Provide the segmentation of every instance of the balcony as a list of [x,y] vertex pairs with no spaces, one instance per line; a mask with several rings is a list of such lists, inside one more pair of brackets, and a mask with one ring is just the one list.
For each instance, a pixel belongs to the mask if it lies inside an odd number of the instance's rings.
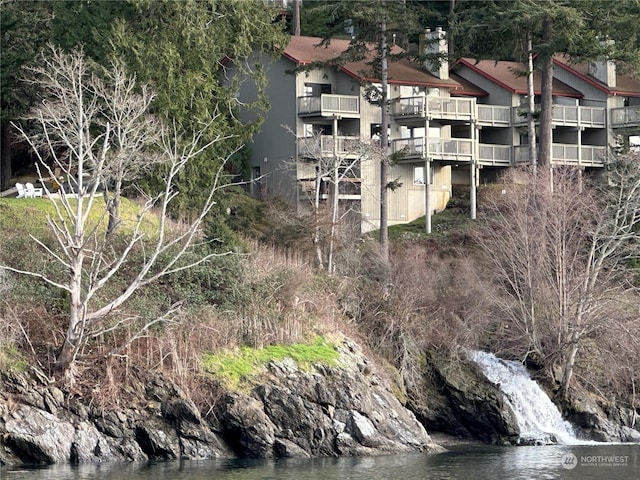
[[322,94],[319,96],[308,96],[298,97],[298,115],[306,117],[320,116],[321,117],[332,117],[335,115],[344,118],[358,118],[360,115],[360,110],[359,97],[352,95]]
[[[560,144],[554,143],[552,146],[552,161],[554,164],[592,167],[600,167],[604,166],[607,160],[605,147],[584,145],[580,147],[572,144]],[[528,154],[529,148],[525,145],[514,147],[514,160],[516,164],[524,164],[529,162]]]
[[[472,159],[473,143],[471,140],[459,139],[429,139],[427,143],[426,157],[433,160],[463,162],[470,162]],[[402,160],[413,160],[425,158],[425,139],[421,137],[413,138],[399,139],[392,141],[393,153],[401,153],[403,157]]]
[[404,121],[411,120],[433,119],[446,120],[470,121],[475,117],[474,104],[474,100],[468,99],[441,97],[432,97],[419,96],[415,97],[404,97],[396,99],[392,104],[391,113],[400,124]]
[[[553,126],[568,126],[588,128],[605,128],[605,109],[601,107],[569,106],[564,105],[553,105],[552,122]],[[526,125],[527,121],[527,106],[520,106],[518,107],[513,107],[514,125],[519,126]],[[536,105],[536,113],[540,113],[540,105]],[[536,123],[539,123],[539,119],[536,119]]]
[[479,144],[477,161],[482,165],[506,167],[510,166],[512,162],[511,147],[507,145]]
[[298,139],[298,152],[301,157],[312,158],[328,158],[332,157],[336,154],[341,157],[355,157],[361,154],[364,148],[363,143],[359,137],[355,136],[336,136],[336,149],[334,153],[334,135],[322,135],[317,137],[308,137]]
[[511,125],[511,108],[504,106],[482,105],[478,104],[477,107],[477,121],[479,125],[486,126],[507,127]]
[[611,126],[614,128],[636,128],[640,127],[640,105],[631,106],[611,109]]
[[[298,185],[300,195],[308,198],[313,199],[317,193],[319,200],[329,200],[333,191],[333,185],[331,180],[327,177],[323,177],[320,182],[320,187],[318,193],[316,190],[316,179],[312,178],[299,179]],[[361,200],[361,185],[362,179],[350,177],[339,180],[338,187],[338,200]]]

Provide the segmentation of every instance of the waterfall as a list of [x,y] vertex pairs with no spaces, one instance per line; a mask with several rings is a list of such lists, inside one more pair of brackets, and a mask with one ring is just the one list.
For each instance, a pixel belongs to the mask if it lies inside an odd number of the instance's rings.
[[478,351],[469,352],[470,359],[476,363],[488,380],[498,386],[504,395],[505,401],[515,414],[520,431],[520,442],[530,444],[575,444],[579,442],[574,435],[572,427],[568,422],[564,421],[557,407],[535,381],[531,379],[527,369],[520,363],[501,359],[490,353]]

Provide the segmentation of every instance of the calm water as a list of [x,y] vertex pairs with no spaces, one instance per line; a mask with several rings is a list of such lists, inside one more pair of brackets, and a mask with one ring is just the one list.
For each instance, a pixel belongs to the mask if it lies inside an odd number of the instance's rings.
[[428,455],[399,455],[378,457],[269,460],[224,460],[169,462],[162,463],[90,466],[61,466],[42,468],[0,469],[0,478],[10,480],[67,480],[71,479],[148,480],[255,480],[259,479],[310,480],[421,480],[425,479],[520,480],[568,479],[585,480],[640,480],[640,445],[600,445],[519,447],[473,446],[452,447],[447,453]]

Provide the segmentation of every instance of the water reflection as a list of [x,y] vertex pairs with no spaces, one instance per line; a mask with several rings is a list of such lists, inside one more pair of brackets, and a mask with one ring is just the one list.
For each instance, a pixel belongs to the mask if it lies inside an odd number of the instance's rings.
[[0,477],[9,480],[207,480],[336,480],[386,480],[390,479],[411,480],[528,480],[533,479],[602,480],[637,480],[640,476],[640,445],[622,445],[600,444],[599,445],[510,447],[486,446],[469,446],[453,447],[446,453],[430,455],[396,455],[392,456],[273,460],[247,460],[231,459],[133,464],[114,464],[0,469]]

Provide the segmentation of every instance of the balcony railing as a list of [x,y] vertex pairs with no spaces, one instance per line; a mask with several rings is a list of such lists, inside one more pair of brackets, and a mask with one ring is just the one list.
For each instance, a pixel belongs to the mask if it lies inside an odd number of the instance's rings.
[[[562,126],[578,126],[596,128],[605,128],[605,109],[601,107],[569,106],[565,105],[553,105],[552,118],[553,125]],[[527,110],[526,106],[520,106],[518,107],[513,107],[514,125],[524,125],[527,121]],[[540,105],[536,105],[535,113],[540,113]]]
[[402,97],[393,102],[391,112],[398,120],[403,118],[410,119],[422,118],[437,119],[462,120],[470,120],[475,117],[474,106],[474,101],[470,99],[466,99],[442,97],[432,97],[419,96],[415,97]]
[[424,147],[425,141],[424,137],[417,137],[415,138],[397,139],[392,141],[392,148],[394,153],[399,153],[401,152],[404,157],[409,159],[424,158]]
[[[361,178],[348,177],[340,180],[338,184],[338,198],[341,200],[359,200],[361,197]],[[298,181],[300,195],[301,194],[308,197],[314,197],[316,194],[316,183],[317,179],[313,179],[305,178]],[[333,191],[333,187],[332,180],[327,177],[323,177],[320,182],[318,194],[320,199],[329,199]]]
[[[427,144],[427,149],[426,154],[428,158],[440,160],[463,161],[472,161],[473,142],[471,140],[457,139],[430,139]],[[403,153],[404,158],[409,159],[424,158],[425,139],[421,137],[416,138],[398,139],[393,141],[393,153]]]
[[477,105],[478,124],[485,126],[511,126],[511,108],[503,106],[481,105]]
[[[330,157],[334,157],[334,137],[331,135],[322,135],[318,137],[299,138],[298,142],[299,154],[304,157],[311,158]],[[356,156],[363,150],[363,144],[359,137],[355,136],[336,136],[336,148],[335,152],[340,156]]]
[[[606,148],[598,146],[580,146],[569,144],[560,144],[554,143],[552,146],[552,162],[559,164],[564,164],[584,166],[603,166],[606,162]],[[529,163],[528,155],[529,147],[525,145],[514,147],[514,160],[516,164]]]
[[613,128],[636,127],[640,126],[640,105],[636,105],[632,106],[611,109],[611,124]]
[[479,144],[478,153],[478,160],[480,164],[495,166],[511,166],[511,150],[512,152],[511,146],[503,145]]
[[590,127],[605,127],[606,123],[606,109],[599,107],[580,107],[579,111],[580,113],[580,122],[581,126]]
[[327,117],[336,115],[353,118],[359,116],[360,110],[359,97],[354,95],[321,94],[320,96],[308,96],[298,97],[298,115],[317,115]]

